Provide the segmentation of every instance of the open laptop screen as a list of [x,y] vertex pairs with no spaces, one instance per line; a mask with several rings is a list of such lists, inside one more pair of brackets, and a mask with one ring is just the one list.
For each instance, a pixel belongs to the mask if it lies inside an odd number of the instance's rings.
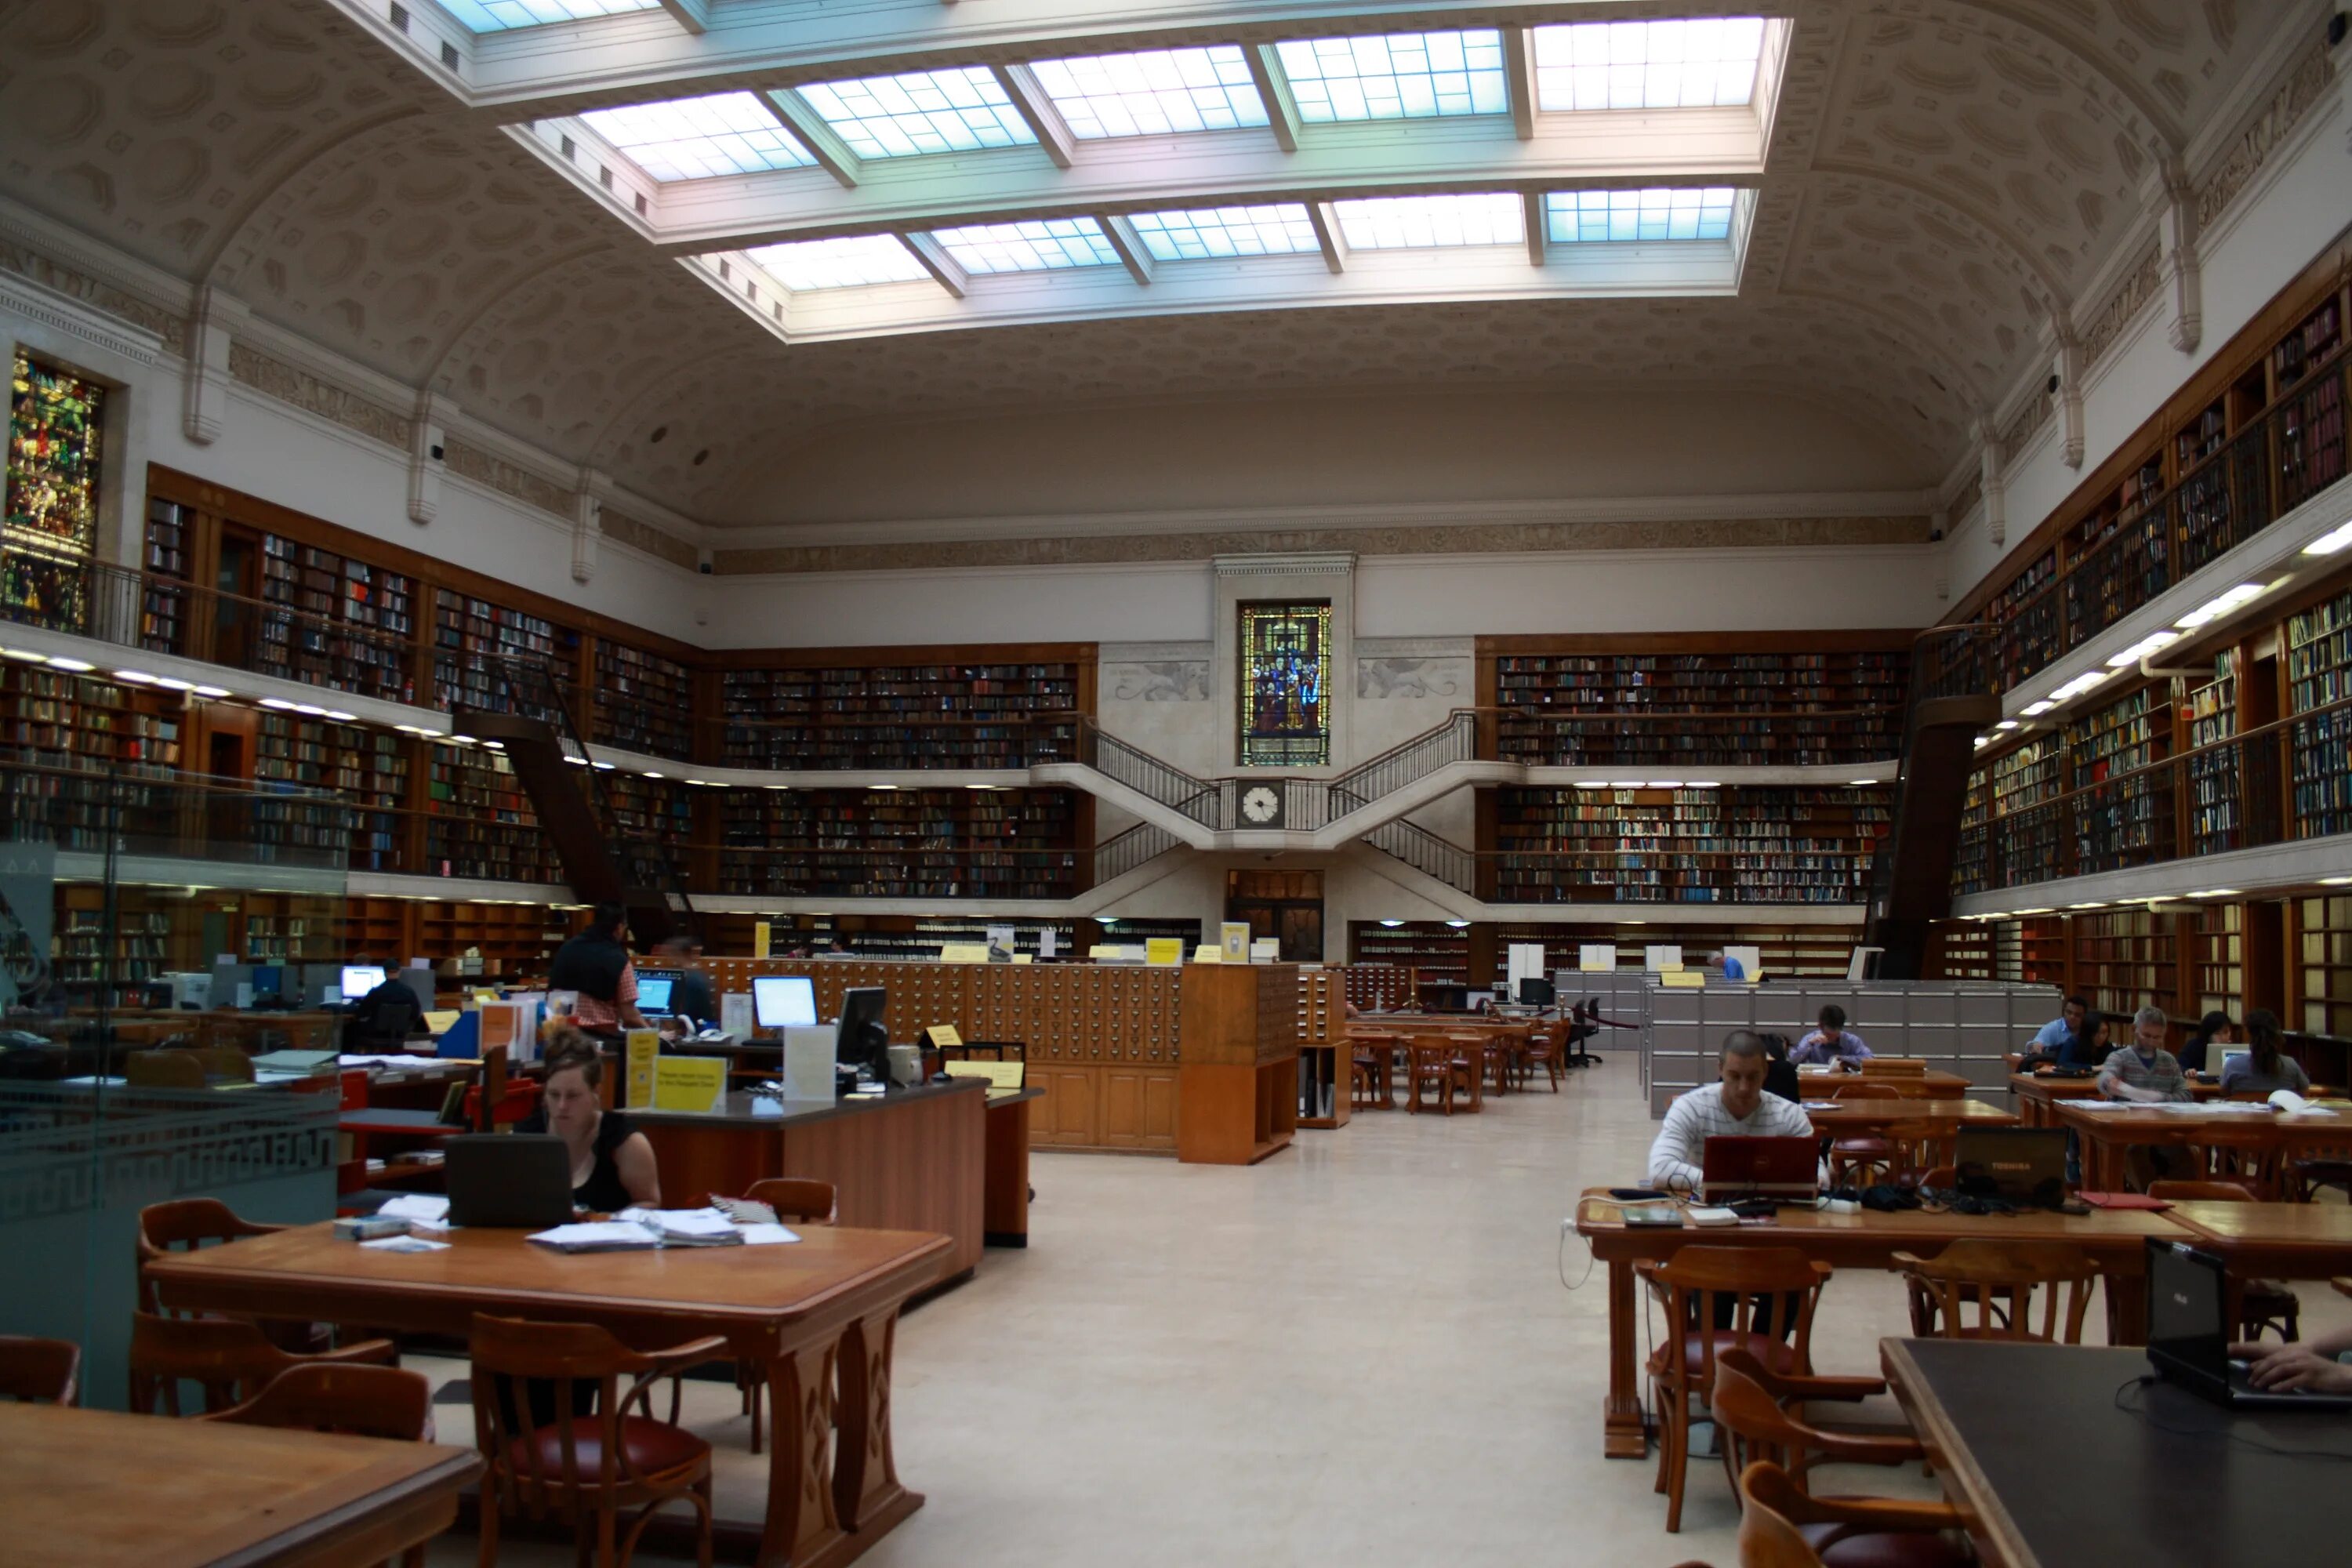
[[2224,1268],[2221,1259],[2179,1243],[2154,1242],[2148,1247],[2148,1349],[2152,1360],[2168,1360],[2179,1366],[2219,1378],[2228,1375]]

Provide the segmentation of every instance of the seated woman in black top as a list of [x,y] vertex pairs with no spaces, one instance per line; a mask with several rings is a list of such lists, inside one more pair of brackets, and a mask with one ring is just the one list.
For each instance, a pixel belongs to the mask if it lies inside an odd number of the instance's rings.
[[2191,1031],[2176,1055],[2183,1072],[2200,1072],[2218,1077],[2221,1067],[2221,1053],[2213,1050],[2213,1047],[2227,1048],[2234,1045],[2234,1027],[2226,1013],[2216,1009],[2204,1015],[2196,1029]]
[[2060,1051],[2058,1066],[2069,1068],[2101,1068],[2113,1051],[2109,1021],[2103,1016],[2085,1019],[2084,1026],[2071,1037]]
[[597,1091],[604,1068],[598,1047],[576,1029],[561,1026],[550,1033],[545,1050],[545,1075],[540,1104],[517,1128],[518,1133],[555,1133],[565,1140],[572,1159],[574,1204],[593,1212],[611,1213],[633,1206],[659,1207],[658,1171],[651,1144],[621,1111],[602,1109]]

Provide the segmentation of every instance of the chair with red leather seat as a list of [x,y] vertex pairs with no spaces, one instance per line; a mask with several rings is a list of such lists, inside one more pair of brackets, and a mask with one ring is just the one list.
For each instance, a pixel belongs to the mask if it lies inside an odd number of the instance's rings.
[[[2092,1287],[2099,1279],[2098,1269],[2080,1249],[2067,1243],[1965,1239],[1952,1242],[1930,1259],[1898,1251],[1892,1259],[1903,1275],[1915,1334],[1924,1338],[1981,1339],[2080,1344]],[[2040,1327],[2033,1326],[2035,1291],[2042,1291]],[[2060,1321],[2062,1287],[2064,1297],[2064,1321]]]
[[254,1323],[224,1318],[173,1318],[134,1311],[128,1362],[131,1409],[142,1415],[152,1415],[160,1405],[166,1415],[181,1415],[179,1388],[183,1382],[196,1384],[202,1391],[204,1414],[251,1399],[280,1374],[299,1366],[323,1364],[385,1364],[396,1360],[397,1347],[388,1340],[376,1338],[316,1355],[295,1355],[272,1343]]
[[1784,1374],[1810,1374],[1810,1333],[1815,1310],[1832,1268],[1793,1247],[1685,1247],[1670,1259],[1641,1271],[1665,1303],[1667,1328],[1647,1366],[1660,1430],[1660,1463],[1655,1489],[1668,1495],[1667,1531],[1677,1532],[1687,1476],[1690,1426],[1706,1415],[1718,1352],[1729,1347],[1746,1347],[1767,1370]]
[[[495,1562],[499,1518],[509,1511],[541,1520],[552,1512],[575,1525],[585,1558],[589,1521],[593,1519],[596,1568],[616,1568],[629,1561],[646,1524],[660,1507],[683,1499],[696,1511],[698,1563],[708,1568],[712,1557],[711,1450],[705,1439],[651,1415],[650,1389],[661,1378],[724,1355],[726,1340],[713,1335],[656,1352],[635,1352],[600,1325],[544,1322],[476,1315],[471,1325],[472,1390],[478,1445],[488,1466],[479,1509],[481,1562]],[[543,1419],[531,1411],[531,1383],[551,1384],[552,1415]],[[597,1384],[597,1412],[582,1413],[576,1379]],[[616,1545],[618,1513],[628,1507],[638,1510]]]
[[[1831,1187],[1846,1186],[1848,1178],[1857,1173],[1866,1175],[1886,1173],[1894,1152],[1893,1145],[1884,1132],[1850,1134],[1832,1140],[1829,1159]],[[1832,1087],[1830,1097],[1839,1101],[1901,1099],[1900,1090],[1888,1084],[1866,1083],[1857,1079]]]
[[1975,1561],[1972,1555],[1941,1532],[1958,1528],[1958,1516],[1948,1503],[1884,1499],[1820,1499],[1808,1496],[1780,1466],[1761,1461],[1749,1464],[1738,1479],[1743,1509],[1738,1540],[1741,1568],[1959,1568]]

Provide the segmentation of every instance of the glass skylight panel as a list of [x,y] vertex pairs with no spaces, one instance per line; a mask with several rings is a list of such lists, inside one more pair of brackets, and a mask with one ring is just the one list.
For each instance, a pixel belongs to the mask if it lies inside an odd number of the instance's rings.
[[884,158],[1034,144],[1036,139],[993,74],[984,67],[961,67],[800,87],[799,93],[860,158]]
[[1320,245],[1307,208],[1302,203],[1135,214],[1129,219],[1146,248],[1156,261],[1170,261],[1319,252]]
[[1722,240],[1729,236],[1736,193],[1730,186],[1549,193],[1546,198],[1548,238],[1554,243]]
[[656,9],[661,0],[439,0],[458,23],[477,34]]
[[1327,122],[1502,113],[1509,109],[1500,33],[1492,29],[1308,39],[1280,42],[1276,49],[1303,122]]
[[1516,245],[1525,241],[1524,211],[1520,197],[1511,194],[1447,194],[1339,201],[1334,205],[1347,245],[1353,249],[1385,249]]
[[780,244],[749,250],[745,254],[786,289],[799,291],[928,279],[931,275],[897,236],[885,234]]
[[1238,46],[1222,46],[1038,61],[1032,68],[1076,138],[1087,140],[1265,126],[1267,118],[1244,52]]
[[1763,22],[1759,16],[1683,20],[1606,22],[1546,26],[1534,29],[1537,106],[1545,110],[1612,110],[1746,105],[1751,100],[1762,44]]
[[1108,239],[1093,218],[1060,218],[934,230],[931,234],[967,271],[975,274],[1034,271],[1118,264],[1118,258]]
[[583,112],[581,120],[656,182],[670,182],[813,165],[814,160],[786,131],[775,114],[751,92],[740,91],[696,99]]

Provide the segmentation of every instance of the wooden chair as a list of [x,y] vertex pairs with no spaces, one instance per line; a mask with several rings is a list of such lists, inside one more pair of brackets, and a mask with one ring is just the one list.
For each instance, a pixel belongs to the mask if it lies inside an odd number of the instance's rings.
[[256,1394],[240,1404],[198,1415],[197,1420],[352,1435],[404,1441],[430,1441],[433,1432],[431,1384],[422,1374],[403,1368],[367,1364],[310,1363],[292,1366],[266,1383]]
[[[2239,1287],[2240,1339],[2249,1342],[2258,1340],[2264,1327],[2275,1330],[2282,1341],[2292,1342],[2299,1338],[2300,1300],[2292,1289],[2281,1282],[2250,1279]],[[2147,1195],[2164,1202],[2256,1202],[2243,1184],[2230,1181],[2161,1181],[2151,1184]]]
[[1552,1093],[1559,1093],[1562,1076],[1562,1050],[1557,1040],[1559,1026],[1553,1026],[1530,1032],[1522,1059],[1528,1084],[1532,1086],[1534,1070],[1539,1066],[1547,1075]]
[[[1904,1278],[1915,1334],[1923,1337],[2079,1344],[2091,1291],[2099,1273],[2080,1249],[2065,1243],[1962,1240],[1951,1243],[1931,1259],[1897,1252],[1893,1259]],[[2041,1328],[2033,1328],[2032,1305],[2036,1289],[2043,1290]],[[2065,1314],[2063,1328],[2058,1321],[2061,1287],[2064,1287]]]
[[1503,1030],[1485,1031],[1476,1045],[1484,1083],[1491,1086],[1494,1093],[1499,1097],[1509,1093],[1515,1086],[1517,1068],[1517,1047],[1513,1037]]
[[[1830,1184],[1832,1188],[1844,1185],[1847,1177],[1857,1171],[1866,1173],[1884,1169],[1893,1152],[1891,1142],[1882,1133],[1865,1133],[1838,1138],[1832,1141],[1830,1155]],[[1889,1084],[1867,1082],[1855,1079],[1832,1087],[1829,1097],[1839,1101],[1870,1100],[1900,1100],[1900,1091]]]
[[276,1233],[286,1226],[245,1220],[217,1198],[196,1197],[148,1205],[140,1211],[136,1241],[138,1306],[142,1311],[171,1316],[159,1303],[147,1267],[154,1259],[173,1251],[189,1251],[245,1237]]
[[1972,1555],[1941,1532],[1959,1527],[1959,1518],[1948,1503],[1881,1499],[1820,1499],[1808,1496],[1782,1468],[1769,1462],[1749,1464],[1738,1479],[1743,1508],[1738,1541],[1741,1568],[1822,1568],[1830,1559],[1894,1568],[1961,1568],[1975,1562]]
[[[716,1335],[651,1353],[632,1351],[602,1326],[511,1320],[476,1314],[470,1330],[476,1440],[488,1466],[479,1507],[481,1563],[495,1563],[499,1516],[512,1510],[538,1521],[552,1511],[574,1524],[584,1562],[592,1519],[596,1568],[626,1564],[655,1510],[682,1499],[696,1511],[698,1563],[709,1568],[712,1561],[711,1449],[704,1439],[650,1415],[649,1389],[661,1377],[719,1357],[727,1344]],[[542,1424],[531,1414],[528,1384],[534,1380],[552,1383],[553,1418]],[[598,1384],[597,1414],[582,1414],[575,1408],[575,1379]],[[638,1510],[616,1546],[618,1514],[630,1507]],[[635,1378],[625,1393],[619,1385],[624,1375]]]
[[[749,1200],[764,1204],[775,1211],[780,1221],[800,1225],[832,1225],[836,1209],[836,1191],[833,1183],[806,1178],[778,1177],[760,1180],[744,1194]],[[751,1417],[750,1452],[755,1456],[763,1452],[763,1422],[767,1369],[762,1362],[739,1360],[736,1363],[736,1381],[742,1412]],[[669,1420],[673,1426],[680,1421],[683,1375],[672,1378]]]
[[1438,1097],[1435,1106],[1450,1117],[1457,1087],[1467,1092],[1469,1063],[1449,1040],[1417,1037],[1409,1042],[1408,1112],[1418,1113],[1423,1109],[1422,1091],[1425,1086],[1435,1087]]
[[1734,1346],[1720,1351],[1708,1405],[1721,1432],[1727,1475],[1737,1493],[1737,1477],[1748,1463],[1762,1460],[1780,1465],[1801,1483],[1804,1472],[1817,1463],[1855,1463],[1893,1466],[1924,1458],[1918,1440],[1905,1432],[1849,1432],[1813,1426],[1801,1414],[1813,1401],[1855,1402],[1887,1391],[1884,1380],[1864,1377],[1835,1377],[1772,1372],[1748,1348]]
[[203,1394],[203,1412],[220,1410],[254,1397],[271,1381],[295,1367],[320,1364],[388,1364],[395,1359],[396,1348],[390,1340],[375,1339],[312,1356],[298,1355],[273,1345],[254,1323],[222,1318],[172,1318],[137,1310],[133,1315],[129,1357],[130,1404],[135,1413],[181,1415],[179,1384],[184,1381],[198,1384]]
[[147,1089],[201,1089],[205,1087],[204,1067],[195,1051],[184,1049],[131,1051],[123,1058],[123,1077],[128,1087]]
[[43,1403],[71,1406],[77,1401],[80,1347],[71,1341],[16,1335],[0,1335],[0,1399],[22,1403]]
[[1666,1305],[1667,1329],[1647,1365],[1660,1432],[1660,1465],[1654,1489],[1668,1495],[1667,1531],[1677,1532],[1688,1467],[1690,1425],[1706,1417],[1719,1351],[1730,1346],[1747,1348],[1767,1369],[1782,1373],[1810,1373],[1810,1334],[1815,1309],[1832,1269],[1793,1247],[1745,1247],[1691,1246],[1642,1273]]
[[1394,1110],[1391,1082],[1392,1063],[1402,1042],[1394,1033],[1371,1030],[1357,1031],[1351,1029],[1349,1035],[1351,1071],[1351,1090],[1360,1075],[1364,1085],[1361,1099],[1351,1100],[1351,1109]]
[[2250,1197],[2259,1201],[2273,1201],[2284,1195],[2283,1152],[2268,1129],[2260,1127],[2237,1128],[2225,1126],[2201,1130],[2195,1147],[2212,1180],[2240,1186]]
[[1892,1122],[1885,1130],[1890,1151],[1887,1159],[1887,1180],[1895,1184],[1915,1188],[1927,1184],[1927,1173],[1956,1164],[1958,1124],[1953,1120]]

